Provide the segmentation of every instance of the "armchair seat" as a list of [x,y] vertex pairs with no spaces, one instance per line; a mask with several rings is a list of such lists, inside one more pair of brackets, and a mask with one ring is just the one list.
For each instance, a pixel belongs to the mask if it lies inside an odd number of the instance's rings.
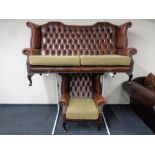
[[99,116],[99,112],[97,108],[93,99],[89,98],[70,98],[69,103],[66,114],[66,118],[68,119],[72,119],[77,120],[75,119],[82,120],[80,119],[85,120],[97,120]]
[[118,66],[129,66],[131,62],[131,58],[129,56],[115,55],[92,55],[94,56],[90,55],[83,55],[85,56],[80,56],[81,60],[81,65],[86,66],[111,66],[117,65]]
[[80,60],[79,56],[49,56],[33,55],[35,56],[31,56],[29,57],[30,61],[30,64],[33,65],[48,66],[80,66]]

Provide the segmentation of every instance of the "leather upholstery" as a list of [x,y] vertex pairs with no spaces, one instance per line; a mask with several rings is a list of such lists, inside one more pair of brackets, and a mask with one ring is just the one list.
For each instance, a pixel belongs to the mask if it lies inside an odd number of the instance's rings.
[[[87,26],[79,25],[66,25],[62,23],[58,22],[50,22],[42,25],[38,25],[31,22],[27,22],[27,26],[31,29],[31,35],[30,48],[23,49],[23,54],[27,56],[27,63],[28,79],[31,87],[32,83],[31,77],[35,74],[42,73],[95,73],[114,72],[126,72],[129,76],[129,82],[132,77],[132,73],[134,62],[132,58],[132,55],[137,53],[137,50],[134,48],[127,48],[128,41],[127,36],[127,30],[132,26],[132,22],[128,22],[121,25],[114,25],[110,23],[104,22],[99,22],[93,25],[85,25]],[[115,65],[107,66],[105,65],[99,66],[93,65],[95,66],[75,66],[71,67],[65,66],[49,66],[41,65],[43,66],[38,65],[34,66],[30,64],[29,57],[32,55],[46,55],[55,56],[57,55],[62,56],[79,55],[77,56],[86,55],[122,55],[131,57],[131,62],[129,66],[121,65],[123,66]]]
[[93,81],[92,74],[70,74],[69,79],[69,89],[70,97],[73,98],[92,98],[93,86]]
[[[94,103],[97,110],[99,114],[99,116],[102,116],[102,108],[106,101],[101,95],[101,87],[100,78],[100,74],[82,73],[76,73],[74,74],[60,74],[62,77],[61,90],[61,94],[62,94],[59,100],[60,103],[63,107],[62,111],[63,113],[63,119],[64,123],[68,118],[66,116],[67,111],[70,105],[70,101],[73,99],[77,100],[79,103],[80,99],[82,103],[85,99],[88,100],[93,100]],[[80,108],[81,108],[82,105],[75,105]],[[80,118],[81,121],[81,116],[78,116],[76,120]],[[76,108],[72,105],[73,107],[70,109],[74,108],[72,109]],[[97,120],[102,118],[96,118]],[[85,119],[86,119],[86,117],[82,117]],[[72,116],[74,115],[73,113]],[[88,116],[87,119],[88,121]],[[75,115],[77,115],[76,113]],[[96,113],[95,114],[96,116]],[[91,120],[91,117],[90,118]]]
[[56,22],[52,22],[41,26],[41,55],[97,55],[110,54],[114,54],[115,52],[114,48],[116,48],[116,33],[117,27],[111,24],[107,23],[98,23],[93,26],[74,26],[64,25],[61,23]]
[[142,118],[142,119],[154,132],[155,134],[155,92],[154,92],[146,87],[145,86],[144,82],[145,84],[146,77],[138,77],[132,80],[131,85],[128,84],[128,82],[124,82],[122,86],[126,92],[130,95],[130,104],[138,115]]

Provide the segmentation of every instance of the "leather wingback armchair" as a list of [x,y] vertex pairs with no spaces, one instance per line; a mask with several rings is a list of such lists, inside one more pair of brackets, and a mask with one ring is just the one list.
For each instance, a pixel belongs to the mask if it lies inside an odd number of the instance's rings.
[[102,119],[102,109],[106,102],[104,98],[101,96],[101,92],[100,75],[96,74],[90,74],[84,73],[86,74],[65,74],[61,75],[62,77],[61,94],[62,94],[59,101],[62,106],[63,124],[64,131],[66,131],[66,124],[67,122],[76,121],[94,121],[98,123],[98,129],[99,131],[103,122]]

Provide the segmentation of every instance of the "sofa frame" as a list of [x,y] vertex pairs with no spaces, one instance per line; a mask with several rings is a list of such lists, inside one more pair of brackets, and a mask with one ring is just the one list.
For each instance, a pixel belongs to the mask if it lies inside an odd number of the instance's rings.
[[[133,76],[132,70],[133,72],[134,61],[132,57],[138,51],[134,48],[127,48],[128,42],[127,35],[127,31],[132,25],[131,21],[118,26],[107,22],[99,22],[93,25],[66,25],[60,22],[49,22],[42,25],[38,25],[31,22],[27,22],[27,25],[31,30],[30,48],[23,49],[23,54],[27,56],[27,63],[26,61],[27,69],[27,73],[28,71],[27,77],[30,83],[29,86],[32,86],[32,79],[31,79],[34,74],[51,73],[60,73],[58,74],[67,73],[99,73],[104,74],[105,72],[122,73],[127,73],[130,82]],[[122,55],[131,57],[131,61],[130,65],[126,66],[113,65],[109,66],[73,66],[75,67],[69,66],[45,66],[37,65],[35,66],[30,64],[29,57],[33,55],[53,55],[51,56],[60,55]]]

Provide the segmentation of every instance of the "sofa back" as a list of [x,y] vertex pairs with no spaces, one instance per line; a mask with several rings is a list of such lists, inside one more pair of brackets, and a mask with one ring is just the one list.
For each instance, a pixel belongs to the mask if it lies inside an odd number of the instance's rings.
[[131,26],[131,23],[129,22],[119,26],[115,25],[105,22],[100,22],[93,25],[86,26],[68,25],[58,22],[50,22],[43,25],[37,25],[33,23],[29,22],[26,24],[31,28],[32,32],[31,39],[31,48],[40,49],[40,54],[43,55],[96,55],[113,54],[117,54],[117,48],[125,48],[127,45],[127,36],[126,34],[127,28]]

